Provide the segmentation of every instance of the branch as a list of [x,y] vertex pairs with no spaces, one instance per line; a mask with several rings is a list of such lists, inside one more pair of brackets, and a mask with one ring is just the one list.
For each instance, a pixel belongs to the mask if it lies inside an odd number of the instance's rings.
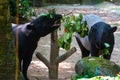
[[40,54],[42,53],[37,52],[36,55],[36,57],[40,60],[49,68],[50,68],[50,64],[48,60],[42,55]]
[[72,10],[72,11],[64,15],[66,16],[72,14],[75,9]]
[[58,62],[56,63],[59,63],[63,61],[69,57],[75,52],[76,52],[76,48],[74,47],[67,52],[59,57],[58,56],[56,61]]

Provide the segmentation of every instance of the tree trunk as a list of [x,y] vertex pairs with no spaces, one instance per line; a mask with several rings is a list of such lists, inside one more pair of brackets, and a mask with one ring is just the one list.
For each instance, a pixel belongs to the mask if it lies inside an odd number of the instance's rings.
[[8,0],[0,0],[0,80],[15,80],[15,69],[16,71],[15,66],[15,48],[12,36],[12,29],[10,21],[10,16],[9,5]]
[[56,60],[56,59],[59,55],[59,50],[58,41],[57,43],[58,38],[57,31],[53,31],[55,32],[51,33],[51,46],[50,59],[50,66],[51,64],[49,71],[49,75],[50,79],[58,79],[58,66],[59,64]]

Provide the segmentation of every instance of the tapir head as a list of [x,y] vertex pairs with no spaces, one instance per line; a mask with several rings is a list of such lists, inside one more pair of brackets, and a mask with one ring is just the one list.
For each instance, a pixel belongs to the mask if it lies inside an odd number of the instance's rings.
[[104,43],[108,43],[109,44],[111,48],[113,48],[114,42],[114,33],[117,29],[117,27],[112,27],[108,24],[101,22],[102,23],[97,23],[97,25],[94,25],[97,27],[94,29],[95,33],[96,37],[95,35],[96,39],[95,37],[96,43],[96,47],[100,49],[104,49],[105,47]]
[[27,24],[27,28],[28,30],[32,30],[33,35],[34,34],[37,34],[37,36],[41,37],[45,36],[50,33],[52,32],[60,26],[60,21],[58,24],[58,20],[59,22],[62,17],[60,14],[54,14],[54,16],[53,14],[51,18],[49,15],[47,15],[41,16],[34,20],[28,25]]

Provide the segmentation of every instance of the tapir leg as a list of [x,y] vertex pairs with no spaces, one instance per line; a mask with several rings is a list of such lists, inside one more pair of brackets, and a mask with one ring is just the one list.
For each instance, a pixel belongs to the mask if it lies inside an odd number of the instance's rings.
[[22,58],[19,57],[19,66],[20,72],[22,70],[21,67],[22,62]]
[[75,36],[75,37],[80,48],[82,53],[82,58],[85,57],[89,56],[90,53],[91,52],[84,48],[84,47],[78,37]]
[[29,66],[32,59],[32,56],[30,54],[28,57],[28,55],[24,57],[23,62],[23,71],[22,71],[25,78],[25,80],[29,80],[27,77],[27,72],[28,66]]
[[110,60],[111,56],[111,54],[110,55],[106,55],[102,56],[105,58],[103,59],[107,59]]
[[89,38],[90,46],[90,50],[91,56],[99,57],[100,53],[99,55],[99,50],[97,46],[96,40],[96,36],[98,36],[95,28],[93,27],[95,26],[91,27],[91,29],[88,36]]
[[95,45],[91,44],[91,46],[90,50],[91,56],[99,57],[100,53],[99,55],[99,49],[97,49]]

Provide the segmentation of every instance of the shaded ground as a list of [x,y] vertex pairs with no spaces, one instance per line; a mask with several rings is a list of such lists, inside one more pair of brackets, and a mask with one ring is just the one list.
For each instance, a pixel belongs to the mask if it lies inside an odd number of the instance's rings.
[[[119,53],[120,51],[120,43],[119,45],[120,41],[120,6],[117,6],[113,4],[107,3],[102,3],[102,4],[91,6],[80,6],[76,4],[77,5],[64,5],[52,6],[41,8],[36,9],[36,12],[37,14],[41,12],[46,12],[46,9],[52,7],[56,7],[57,9],[57,13],[62,13],[67,14],[71,12],[71,11],[75,14],[77,14],[81,12],[81,13],[86,14],[93,13],[99,15],[101,17],[107,22],[112,25],[117,25],[118,29],[115,33],[115,45],[111,59],[111,61],[113,61],[119,65],[120,65],[120,57],[119,59],[120,55]],[[77,48],[77,52],[76,52],[70,57],[66,60],[61,63],[60,62],[59,69],[59,80],[70,80],[71,77],[75,74],[74,67],[76,62],[80,59],[81,59],[81,53],[79,48],[73,36],[73,39],[72,46],[75,46]],[[28,71],[28,74],[31,80],[49,80],[48,77],[48,70],[46,66],[40,61],[37,59],[35,55],[33,57],[33,61],[32,61]],[[38,44],[38,48],[35,50],[40,52],[48,59],[49,59],[50,51],[50,35],[47,36],[43,38],[42,37]],[[65,51],[62,49],[60,49],[60,55],[64,53]],[[58,32],[59,36],[63,34],[62,30]]]

